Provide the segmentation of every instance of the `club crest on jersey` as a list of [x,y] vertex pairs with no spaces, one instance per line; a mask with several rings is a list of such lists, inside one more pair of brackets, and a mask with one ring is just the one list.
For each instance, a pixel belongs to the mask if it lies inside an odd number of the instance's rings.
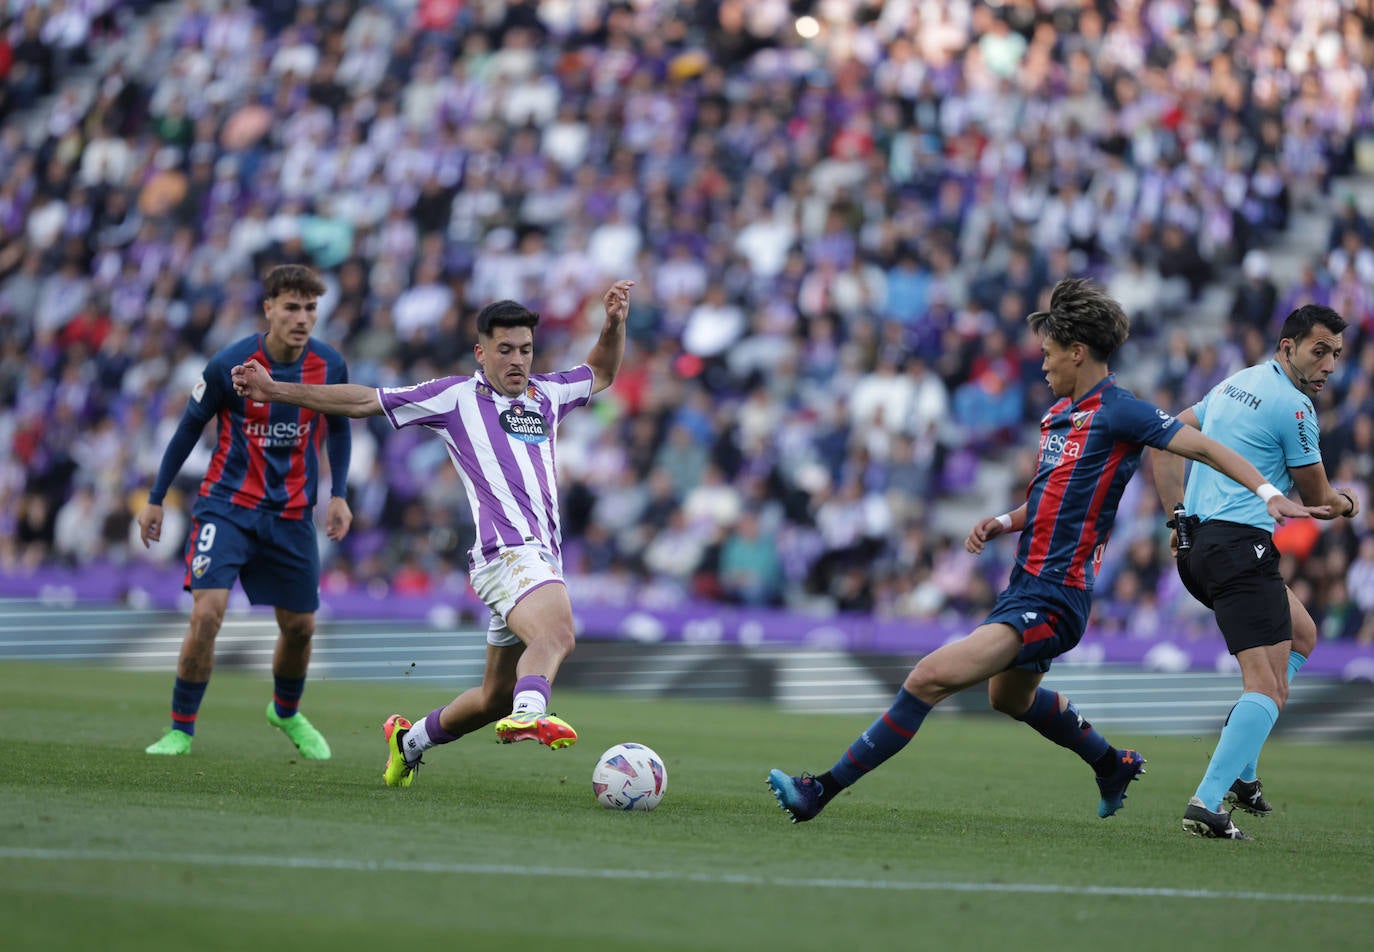
[[1080,411],[1071,414],[1071,423],[1074,429],[1082,429],[1088,422],[1094,411]]
[[499,415],[499,421],[503,429],[512,437],[526,443],[536,444],[546,441],[549,437],[549,424],[538,411],[528,409],[518,402]]
[[529,399],[534,400],[539,400],[539,392],[535,386],[532,384],[527,387],[526,394]]
[[203,577],[210,567],[211,561],[211,557],[203,554],[198,554],[193,557],[191,564],[191,570],[194,577],[198,579]]

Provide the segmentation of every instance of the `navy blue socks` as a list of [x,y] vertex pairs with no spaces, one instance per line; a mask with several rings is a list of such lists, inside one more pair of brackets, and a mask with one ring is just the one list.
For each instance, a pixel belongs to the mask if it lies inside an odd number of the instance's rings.
[[827,774],[819,778],[828,797],[839,790],[851,785],[862,776],[884,762],[903,748],[916,733],[932,706],[920,700],[902,687],[890,708],[853,742],[842,757]]
[[1017,719],[1026,723],[1042,735],[1056,744],[1072,751],[1094,768],[1098,775],[1105,775],[1115,768],[1116,751],[1098,731],[1082,717],[1072,703],[1061,705],[1061,695],[1041,687],[1037,691],[1030,708]]
[[306,681],[305,677],[290,678],[274,675],[273,701],[276,713],[279,718],[287,718],[295,715],[298,710]]
[[177,677],[174,684],[171,712],[172,728],[192,736],[195,732],[195,722],[209,681],[191,682]]

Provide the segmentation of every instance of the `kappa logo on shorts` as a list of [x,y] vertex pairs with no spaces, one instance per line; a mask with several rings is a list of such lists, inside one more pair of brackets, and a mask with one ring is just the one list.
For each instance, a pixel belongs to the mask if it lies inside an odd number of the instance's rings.
[[549,425],[543,416],[536,410],[530,410],[517,402],[499,415],[499,421],[503,429],[512,437],[526,443],[541,443],[549,440]]
[[209,569],[211,562],[211,557],[203,554],[199,554],[193,557],[191,564],[191,569],[192,573],[195,578],[202,578]]

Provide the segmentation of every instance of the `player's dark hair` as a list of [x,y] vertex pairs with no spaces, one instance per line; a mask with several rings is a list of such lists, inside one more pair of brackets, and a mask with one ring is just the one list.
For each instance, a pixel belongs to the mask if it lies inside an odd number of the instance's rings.
[[1327,306],[1315,304],[1306,304],[1292,311],[1284,321],[1280,334],[1280,340],[1289,339],[1300,342],[1319,324],[1335,334],[1341,334],[1347,327],[1347,321],[1335,310]]
[[480,336],[490,336],[494,327],[527,327],[534,328],[540,320],[540,315],[521,304],[512,300],[502,300],[485,305],[477,315],[477,331]]
[[1069,278],[1058,282],[1052,292],[1049,310],[1032,313],[1027,319],[1031,330],[1064,347],[1079,342],[1087,346],[1094,359],[1105,363],[1129,336],[1129,320],[1119,303],[1087,279]]
[[274,267],[268,271],[263,280],[264,297],[270,300],[286,293],[294,293],[302,296],[318,298],[326,293],[326,287],[322,280],[310,269],[302,265],[288,264]]

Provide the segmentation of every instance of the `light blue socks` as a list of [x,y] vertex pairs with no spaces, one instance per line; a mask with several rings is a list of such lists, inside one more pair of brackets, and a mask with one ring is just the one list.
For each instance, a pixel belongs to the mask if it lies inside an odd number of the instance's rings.
[[[1307,661],[1307,657],[1295,651],[1291,651],[1288,663],[1287,678],[1290,685],[1294,677]],[[1254,782],[1257,778],[1257,756],[1240,772],[1239,779],[1246,782]]]
[[1280,713],[1275,702],[1266,695],[1256,692],[1243,693],[1232,709],[1218,741],[1205,774],[1195,794],[1209,810],[1218,811],[1226,794],[1245,765],[1257,761],[1258,755]]

